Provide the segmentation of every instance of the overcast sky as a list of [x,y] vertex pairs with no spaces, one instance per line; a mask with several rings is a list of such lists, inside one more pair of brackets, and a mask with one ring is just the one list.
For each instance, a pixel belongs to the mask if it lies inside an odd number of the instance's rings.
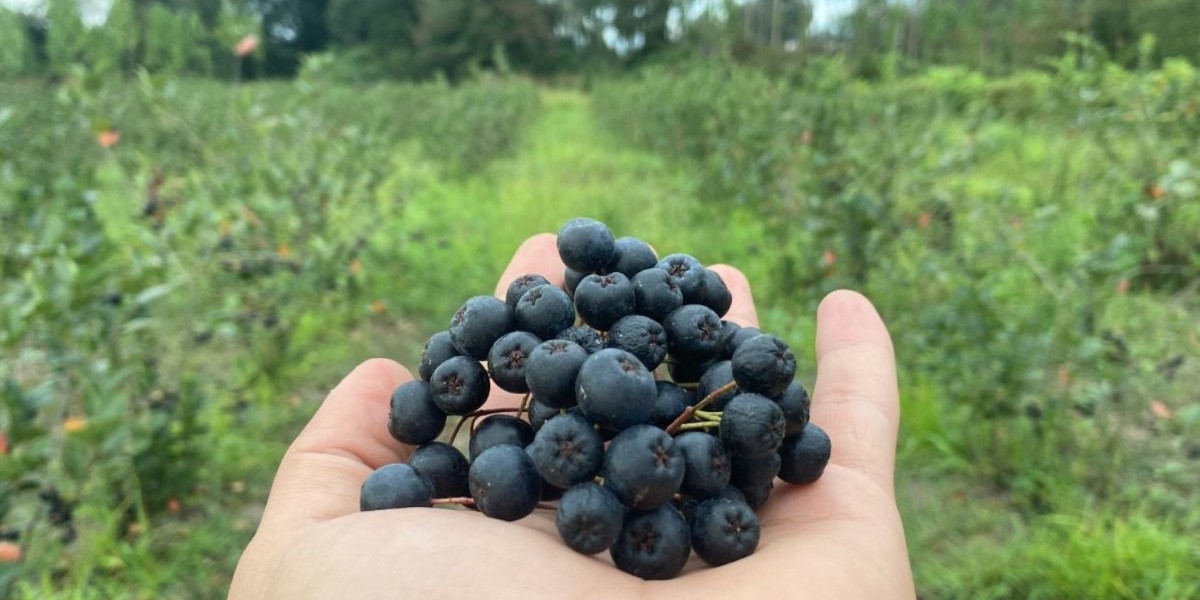
[[[80,0],[84,22],[90,24],[99,24],[103,21],[112,0]],[[45,0],[0,0],[0,4],[24,12],[44,12]]]
[[[846,14],[853,8],[855,0],[811,0],[813,7],[813,14],[812,29],[817,30],[827,29],[835,23],[838,18]],[[107,10],[110,0],[81,0],[85,22],[92,23],[102,22]],[[44,0],[0,0],[0,5],[24,11],[34,10],[44,5]]]

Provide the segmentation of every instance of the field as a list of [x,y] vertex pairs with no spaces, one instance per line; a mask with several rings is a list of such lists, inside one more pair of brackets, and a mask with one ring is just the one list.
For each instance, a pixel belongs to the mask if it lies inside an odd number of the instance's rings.
[[113,82],[76,74],[59,83],[17,82],[0,87],[0,401],[0,537],[20,544],[24,557],[0,566],[0,592],[19,598],[223,598],[239,554],[253,532],[279,456],[327,391],[356,363],[376,355],[416,365],[421,347],[466,296],[488,292],[518,242],[581,214],[602,219],[618,234],[644,237],[658,249],[740,266],[753,284],[763,325],[799,348],[802,381],[812,383],[813,313],[825,292],[851,286],[872,298],[891,327],[900,364],[903,411],[897,486],[919,593],[924,598],[1200,598],[1200,399],[1200,102],[1200,74],[1185,62],[1169,61],[1159,70],[1128,71],[1097,60],[1083,44],[1046,69],[996,79],[948,68],[868,83],[855,79],[834,59],[779,77],[713,63],[557,88],[516,78],[482,78],[463,84],[336,86],[314,80],[240,85],[149,76]]

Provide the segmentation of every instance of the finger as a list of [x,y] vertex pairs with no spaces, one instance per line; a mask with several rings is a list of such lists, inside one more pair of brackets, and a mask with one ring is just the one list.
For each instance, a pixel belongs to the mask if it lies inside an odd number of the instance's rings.
[[528,274],[540,274],[552,284],[561,287],[564,281],[565,266],[559,257],[557,249],[557,238],[554,234],[542,233],[530,237],[521,244],[501,276],[496,288],[495,296],[504,300],[509,284],[518,277]]
[[414,379],[406,369],[392,360],[372,359],[361,364],[333,390],[286,452],[275,478],[263,522],[286,523],[290,528],[328,520],[359,510],[359,493],[362,482],[371,471],[383,465],[406,460],[411,448],[396,441],[387,431],[391,394],[400,384]]
[[729,265],[718,264],[708,267],[721,277],[732,295],[733,301],[730,308],[723,318],[728,321],[732,321],[743,327],[758,327],[758,318],[749,282],[741,271]]
[[832,441],[831,462],[865,474],[890,493],[893,488],[893,475],[899,418],[899,399],[892,342],[883,321],[869,301],[858,293],[843,290],[830,293],[818,307],[816,345],[818,372],[813,394],[812,421],[827,431]]

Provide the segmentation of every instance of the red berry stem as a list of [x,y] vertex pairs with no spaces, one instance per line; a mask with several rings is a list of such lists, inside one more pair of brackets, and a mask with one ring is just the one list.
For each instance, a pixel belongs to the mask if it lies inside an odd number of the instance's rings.
[[690,420],[696,411],[704,409],[722,395],[737,388],[736,382],[730,382],[712,392],[695,405],[688,408],[667,427],[665,431],[670,435],[674,435],[684,424]]
[[[477,502],[471,497],[449,497],[447,498],[435,498],[431,500],[431,504],[435,506],[440,505],[457,505],[472,508],[477,508]],[[540,501],[535,507],[536,509],[551,510],[557,510],[557,505]]]

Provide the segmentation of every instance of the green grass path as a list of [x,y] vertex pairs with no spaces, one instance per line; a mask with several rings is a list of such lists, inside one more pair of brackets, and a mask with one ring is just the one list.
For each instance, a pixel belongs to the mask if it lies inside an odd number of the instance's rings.
[[[647,240],[662,253],[688,252],[706,263],[724,262],[739,265],[757,288],[770,295],[770,261],[750,260],[754,252],[744,240],[754,240],[760,224],[746,210],[730,205],[718,209],[697,200],[695,177],[690,177],[686,166],[629,145],[603,129],[590,111],[590,98],[581,92],[543,89],[539,116],[527,127],[515,153],[466,178],[431,180],[404,208],[402,227],[408,232],[443,238],[432,250],[426,243],[421,251],[434,254],[424,259],[455,266],[455,272],[442,281],[424,281],[434,292],[451,289],[454,293],[434,304],[445,314],[455,309],[465,293],[489,293],[494,280],[520,242],[538,232],[555,232],[567,219],[585,215],[606,222],[618,237],[629,235]],[[799,323],[782,310],[760,312],[765,327],[810,340],[811,323]],[[724,228],[712,220],[717,209]]]
[[599,129],[589,111],[588,98],[579,92],[545,90],[540,117],[527,128],[516,155],[497,162],[481,174],[461,180],[450,180],[433,186],[429,193],[437,195],[437,202],[425,203],[429,209],[455,211],[461,217],[487,222],[486,256],[492,261],[505,259],[522,239],[539,231],[555,231],[570,217],[586,215],[608,222],[617,234],[633,234],[651,240],[679,238],[677,220],[671,221],[671,208],[681,209],[691,203],[686,179],[656,156],[625,146]]

